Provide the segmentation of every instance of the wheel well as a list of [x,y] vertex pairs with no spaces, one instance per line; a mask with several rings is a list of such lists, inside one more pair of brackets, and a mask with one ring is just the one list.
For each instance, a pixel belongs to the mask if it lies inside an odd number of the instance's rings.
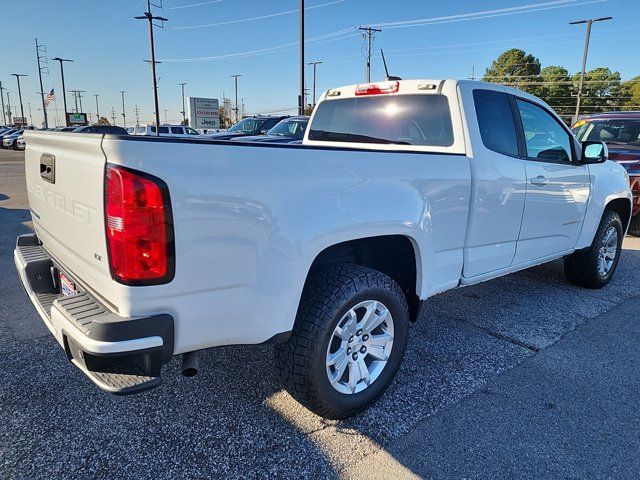
[[627,198],[619,198],[611,201],[607,204],[605,210],[615,211],[620,217],[622,221],[623,229],[626,229],[628,226],[631,214],[631,205]]
[[381,272],[392,278],[401,288],[405,295],[409,309],[410,318],[414,322],[417,318],[420,305],[420,301],[416,292],[417,280],[417,267],[416,254],[413,244],[409,238],[401,235],[382,236],[370,237],[348,241],[330,246],[321,252],[315,259],[310,269],[309,274],[320,268],[341,263],[349,263],[364,266]]

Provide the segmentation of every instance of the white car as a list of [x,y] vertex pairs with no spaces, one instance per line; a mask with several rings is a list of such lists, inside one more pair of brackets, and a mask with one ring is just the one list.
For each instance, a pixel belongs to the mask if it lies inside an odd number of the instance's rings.
[[[160,125],[158,131],[160,136],[164,136],[185,138],[189,138],[200,135],[200,133],[194,129],[188,126],[176,125],[165,125]],[[141,125],[135,127],[135,129],[131,135],[137,135],[156,136],[156,129],[155,125]]]
[[422,300],[442,291],[487,280],[563,257],[568,281],[590,288],[601,288],[612,279],[620,257],[622,240],[629,223],[632,197],[624,168],[608,159],[606,146],[599,142],[578,142],[558,116],[543,101],[515,89],[479,82],[448,80],[408,80],[346,86],[325,91],[315,109],[301,146],[163,138],[93,137],[47,132],[27,132],[26,179],[35,233],[18,237],[14,260],[28,297],[72,362],[103,390],[126,394],[154,387],[161,382],[161,367],[175,355],[183,355],[183,373],[195,374],[200,350],[222,345],[275,343],[275,359],[285,388],[306,407],[327,418],[343,418],[362,410],[384,392],[398,370]]
[[16,143],[16,149],[19,150],[25,150],[26,146],[23,135],[21,135],[17,138]]

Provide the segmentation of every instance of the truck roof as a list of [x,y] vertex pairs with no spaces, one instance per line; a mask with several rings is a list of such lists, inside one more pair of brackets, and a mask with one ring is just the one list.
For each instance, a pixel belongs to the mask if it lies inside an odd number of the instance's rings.
[[357,94],[356,90],[365,88],[367,85],[390,86],[397,84],[397,88],[392,92],[379,92],[392,95],[413,94],[439,94],[447,91],[451,91],[460,85],[470,85],[480,88],[503,91],[540,102],[540,99],[516,88],[494,83],[463,79],[419,79],[397,80],[375,82],[347,85],[327,90],[319,97],[322,101],[343,98],[349,98],[364,95],[361,93]]

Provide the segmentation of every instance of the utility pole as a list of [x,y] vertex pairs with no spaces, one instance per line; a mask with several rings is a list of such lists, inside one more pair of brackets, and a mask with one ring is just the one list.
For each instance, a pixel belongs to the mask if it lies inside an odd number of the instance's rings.
[[46,70],[47,74],[49,73],[47,67],[41,67],[41,60],[46,60],[45,56],[40,54],[46,52],[46,48],[42,45],[38,44],[38,41],[36,37],[35,42],[37,59],[39,78],[41,98],[44,118],[44,127],[48,129],[48,117],[45,102],[45,95],[43,87],[42,77],[42,73],[43,69]]
[[370,73],[371,69],[371,55],[373,40],[375,33],[380,32],[382,30],[371,27],[362,26],[357,29],[364,31],[363,37],[367,39],[368,45],[367,51],[366,74],[366,82],[371,82],[371,77]]
[[66,93],[65,82],[64,77],[63,62],[74,62],[74,60],[66,59],[58,57],[55,57],[51,60],[55,60],[60,62],[60,66],[62,82],[62,87],[64,107],[65,119],[65,126],[69,126],[68,119],[68,114],[66,97]]
[[300,72],[300,88],[298,100],[298,115],[304,115],[304,102],[305,80],[305,38],[304,29],[305,25],[304,14],[305,9],[304,0],[299,0],[299,24],[300,46],[299,56],[300,56],[299,64]]
[[30,122],[29,120],[29,125],[33,126],[32,115],[31,105],[29,101],[28,104],[29,116]]
[[234,74],[229,77],[234,78],[235,92],[235,102],[234,106],[235,114],[235,122],[237,123],[239,120],[238,99],[238,77],[239,77],[243,76],[240,74]]
[[469,80],[474,81],[476,80],[475,71],[475,66],[472,66],[472,72],[470,77],[468,77]]
[[136,103],[134,111],[136,119],[136,127],[139,126],[139,110],[137,105]]
[[181,86],[182,96],[182,111],[180,112],[183,116],[183,124],[185,125],[187,124],[186,120],[186,116],[185,97],[185,92],[184,88],[186,84],[185,82],[178,84]]
[[85,113],[83,112],[82,99],[82,93],[86,93],[86,91],[77,90],[77,96],[79,101],[80,109],[80,113]]
[[126,128],[126,121],[125,102],[125,95],[124,95],[126,91],[120,91],[122,98],[122,111],[123,123],[123,127]]
[[15,74],[11,74],[11,75],[16,77],[17,81],[20,107],[21,115],[21,122],[25,123],[24,122],[24,112],[21,94],[20,79],[20,77],[25,77],[28,75],[24,74],[19,74],[13,73]]
[[74,97],[75,111],[75,113],[79,113],[78,100],[78,93],[81,91],[77,90],[71,90],[68,92],[73,93]]
[[316,68],[318,64],[322,64],[324,62],[320,61],[314,61],[307,64],[313,66],[313,106],[315,106],[316,102]]
[[2,110],[3,119],[3,123],[6,127],[8,125],[7,123],[4,102],[4,90],[6,90],[7,89],[2,86],[2,82],[0,80],[0,98]]
[[575,119],[576,122],[579,117],[583,88],[586,66],[590,37],[591,28],[593,23],[603,21],[610,20],[614,17],[601,17],[601,18],[581,20],[570,22],[569,25],[585,24],[587,25],[586,30],[586,36],[582,62],[582,66],[579,83],[579,88],[577,96]]
[[12,122],[12,115],[10,99],[10,93],[7,89],[7,112],[9,119],[10,122]]
[[116,116],[115,111],[113,105],[111,111],[112,125],[116,126]]
[[144,15],[135,17],[137,19],[147,19],[149,27],[150,48],[151,58],[150,63],[151,63],[154,99],[156,130],[156,135],[159,136],[159,126],[160,122],[159,115],[159,108],[157,86],[156,67],[154,41],[154,27],[153,20],[167,21],[168,19],[158,16],[154,16],[151,12],[151,4],[150,0],[147,0],[147,10]]
[[97,120],[98,122],[100,118],[99,111],[99,105],[98,100],[99,94],[94,94],[95,99],[96,103],[96,114]]

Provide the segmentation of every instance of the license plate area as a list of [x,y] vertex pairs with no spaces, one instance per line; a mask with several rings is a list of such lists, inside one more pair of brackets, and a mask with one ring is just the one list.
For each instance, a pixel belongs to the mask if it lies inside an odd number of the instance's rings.
[[76,283],[70,279],[67,275],[62,272],[59,273],[60,293],[64,296],[70,296],[75,294],[78,292]]

